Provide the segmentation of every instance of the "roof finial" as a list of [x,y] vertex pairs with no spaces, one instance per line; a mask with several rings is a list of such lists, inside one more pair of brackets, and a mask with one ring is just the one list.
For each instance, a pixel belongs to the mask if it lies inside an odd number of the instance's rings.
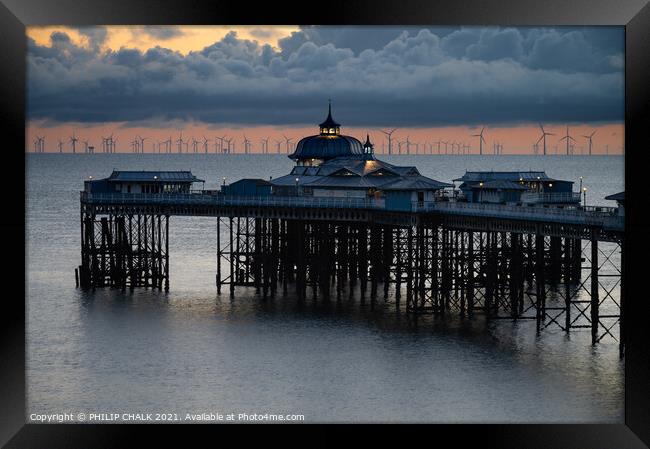
[[[331,109],[331,99],[328,99],[328,115],[325,121],[319,125],[321,128],[321,133],[323,128],[330,129],[334,129],[340,127],[340,124],[336,123],[332,118]],[[336,129],[336,134],[338,134],[338,129]]]

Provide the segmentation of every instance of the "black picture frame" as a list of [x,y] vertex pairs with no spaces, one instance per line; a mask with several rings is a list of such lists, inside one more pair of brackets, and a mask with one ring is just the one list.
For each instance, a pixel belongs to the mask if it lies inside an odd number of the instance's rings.
[[398,2],[385,0],[327,1],[327,9],[321,4],[294,6],[268,2],[254,6],[246,2],[195,0],[151,0],[135,2],[124,0],[3,0],[0,4],[0,43],[2,59],[0,86],[0,117],[9,133],[4,134],[5,181],[4,213],[0,215],[0,227],[5,245],[4,283],[17,291],[5,295],[0,315],[2,338],[0,382],[0,442],[9,447],[118,447],[129,444],[134,436],[156,434],[164,438],[216,431],[213,426],[75,425],[45,425],[25,424],[25,324],[24,283],[25,195],[16,186],[25,181],[25,58],[26,48],[25,25],[157,24],[341,24],[407,25],[412,24],[460,25],[624,25],[626,29],[626,92],[625,117],[626,253],[624,280],[626,291],[625,424],[616,425],[439,425],[425,432],[436,441],[458,442],[478,436],[483,447],[643,448],[650,444],[650,328],[645,321],[650,317],[645,290],[645,258],[649,254],[648,221],[644,212],[645,151],[650,150],[650,139],[647,133],[650,126],[650,4],[645,0],[573,0],[468,0],[429,2],[402,0]]

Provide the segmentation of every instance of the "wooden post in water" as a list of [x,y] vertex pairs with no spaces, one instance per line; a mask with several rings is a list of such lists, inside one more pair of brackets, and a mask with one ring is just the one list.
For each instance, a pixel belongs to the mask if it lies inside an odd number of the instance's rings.
[[538,233],[535,237],[536,265],[536,279],[535,277],[536,285],[536,326],[538,333],[541,327],[541,323],[544,318],[545,309],[544,304],[545,300],[544,273],[544,236]]
[[407,265],[407,288],[406,307],[408,311],[411,306],[413,297],[413,275],[415,267],[414,268],[413,247],[413,231],[412,226],[409,226],[407,233],[407,256],[408,260]]
[[621,266],[620,271],[621,275],[620,282],[620,297],[619,302],[620,306],[619,329],[619,355],[622,359],[624,355],[625,347],[627,340],[626,331],[627,333],[625,318],[625,291],[624,287],[625,283],[625,259],[626,255],[625,248],[625,236],[623,235],[620,241],[620,260]]
[[216,273],[215,277],[217,290],[217,294],[220,295],[221,293],[221,236],[220,238],[221,230],[221,217],[217,215],[217,242]]
[[167,292],[169,289],[169,215],[165,215],[165,291]]
[[475,271],[474,264],[474,233],[470,230],[468,233],[467,262],[468,269],[467,276],[467,313],[469,318],[473,318],[474,309],[475,293],[474,289],[475,285],[474,272]]
[[234,296],[235,285],[236,277],[236,273],[235,258],[237,257],[235,254],[235,248],[233,240],[233,229],[234,221],[232,215],[229,219],[229,233],[230,255],[229,261],[230,269],[230,297]]
[[564,282],[565,316],[565,331],[570,333],[571,325],[571,282],[572,278],[571,273],[572,273],[571,244],[571,239],[568,238],[564,238],[564,256],[563,260]]
[[590,307],[591,315],[591,328],[592,344],[596,343],[598,339],[599,321],[599,275],[598,240],[597,230],[595,228],[591,230],[591,293],[590,291],[591,301]]

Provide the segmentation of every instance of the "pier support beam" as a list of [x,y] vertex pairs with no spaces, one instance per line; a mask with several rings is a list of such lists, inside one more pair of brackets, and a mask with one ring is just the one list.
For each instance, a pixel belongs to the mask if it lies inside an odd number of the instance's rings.
[[599,279],[598,242],[596,230],[592,230],[591,245],[591,306],[591,328],[592,344],[596,343],[598,339],[599,321]]
[[[346,212],[345,220],[329,220],[329,212],[309,219],[269,217],[256,210],[217,217],[217,253],[215,281],[218,295],[226,284],[233,296],[236,286],[254,287],[262,298],[274,297],[280,281],[286,294],[290,284],[295,284],[296,296],[303,301],[310,285],[315,298],[328,299],[334,287],[338,301],[347,287],[351,298],[357,284],[363,300],[369,282],[371,306],[375,305],[381,282],[386,302],[393,299],[398,310],[405,283],[407,312],[431,313],[442,318],[449,316],[474,317],[478,314],[490,319],[535,319],[538,331],[554,324],[566,331],[579,328],[590,329],[593,344],[607,336],[617,339],[615,325],[619,324],[620,351],[623,355],[625,339],[624,289],[621,274],[624,256],[624,242],[620,242],[621,261],[615,247],[618,236],[600,228],[588,229],[536,223],[504,223],[497,220],[437,215],[409,216],[409,220],[379,214],[359,220],[356,212]],[[101,287],[169,289],[169,217],[167,210],[153,212],[151,207],[99,210],[82,205],[80,217],[81,237],[81,263],[76,272],[78,286],[85,289]],[[591,246],[582,255],[582,239]],[[552,293],[546,306],[548,287]],[[615,294],[620,280],[620,297]],[[391,283],[396,288],[391,298]]]
[[122,215],[110,215],[98,217],[92,213],[82,214],[82,262],[78,269],[80,287],[85,289],[101,287],[108,287],[125,289],[128,284],[131,289],[138,287],[148,287],[160,289],[169,287],[168,217],[163,220],[161,216],[151,214],[138,216],[138,224],[134,233],[132,216]]

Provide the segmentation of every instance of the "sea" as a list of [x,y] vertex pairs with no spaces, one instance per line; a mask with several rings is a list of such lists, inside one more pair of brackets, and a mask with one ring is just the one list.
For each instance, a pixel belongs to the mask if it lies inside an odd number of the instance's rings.
[[[145,422],[187,422],[193,417],[232,417],[245,421],[255,414],[275,421],[279,415],[309,422],[550,423],[624,423],[624,368],[615,339],[607,338],[592,347],[589,330],[567,333],[551,326],[536,334],[534,320],[521,321],[424,317],[416,321],[382,298],[375,303],[344,295],[342,300],[297,300],[292,292],[265,301],[251,289],[237,287],[235,296],[217,294],[215,279],[217,244],[214,218],[178,217],[170,218],[170,289],[168,293],[148,289],[83,291],[75,287],[74,269],[80,264],[79,192],[85,179],[106,177],[114,170],[191,170],[210,189],[246,177],[273,178],[287,174],[294,164],[284,155],[148,154],[44,154],[26,154],[26,346],[27,422],[40,422],[45,415],[69,413],[73,422],[116,422],[142,412],[151,414]],[[470,170],[545,170],[550,177],[584,183],[587,205],[616,206],[603,197],[624,190],[624,156],[497,156],[383,155],[378,157],[396,165],[416,165],[422,174],[447,183]]]

